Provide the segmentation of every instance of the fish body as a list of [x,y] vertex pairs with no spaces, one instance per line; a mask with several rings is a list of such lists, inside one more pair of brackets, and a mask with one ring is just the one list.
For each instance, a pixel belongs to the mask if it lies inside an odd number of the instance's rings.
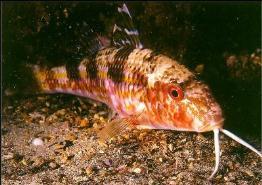
[[163,129],[183,131],[205,132],[210,131],[214,131],[215,150],[216,164],[210,179],[214,176],[218,170],[220,157],[219,136],[220,131],[255,152],[261,157],[261,153],[243,140],[238,137],[227,130],[223,129],[224,120],[221,108],[213,96],[208,86],[204,83],[198,80],[194,73],[189,70],[174,59],[143,47],[138,37],[138,32],[134,27],[131,16],[125,4],[117,9],[125,22],[114,26],[113,33],[112,43],[110,44],[97,36],[95,42],[90,41],[94,47],[89,49],[90,55],[82,57],[79,61],[72,69],[66,65],[50,68],[37,65],[30,66],[38,85],[40,91],[46,93],[67,93],[90,98],[107,104],[117,115],[102,129],[98,135],[104,140],[120,134],[128,128],[136,128]]
[[[65,66],[56,67],[49,69],[44,69],[34,65],[33,70],[42,91],[48,93],[68,93],[90,98],[105,103],[122,118],[141,114],[136,119],[136,127],[141,128],[182,130],[189,131],[197,131],[201,132],[208,128],[203,125],[208,124],[205,119],[212,119],[213,114],[218,117],[213,118],[223,120],[220,107],[211,96],[208,87],[202,83],[196,80],[194,74],[185,67],[174,60],[164,55],[158,54],[149,49],[144,49],[134,48],[136,49],[108,47],[99,51],[93,59],[85,58],[79,63],[77,73],[78,78],[70,79],[67,70]],[[199,101],[198,94],[203,96],[201,104],[203,104],[203,109],[199,110],[194,110],[195,103]],[[174,98],[170,93],[171,89],[176,87],[180,97]],[[216,106],[212,114],[209,111],[208,106]],[[202,121],[202,114],[210,114],[210,118],[205,118]],[[194,111],[198,111],[199,117],[192,117]],[[205,129],[201,130],[200,125]]]

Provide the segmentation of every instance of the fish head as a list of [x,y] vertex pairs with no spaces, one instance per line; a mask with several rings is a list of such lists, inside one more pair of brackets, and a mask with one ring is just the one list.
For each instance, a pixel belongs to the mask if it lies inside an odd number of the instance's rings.
[[176,130],[203,132],[214,130],[216,128],[222,128],[224,119],[221,108],[213,96],[209,87],[201,81],[197,80],[196,76],[184,66],[163,56],[164,59],[158,63],[158,69],[162,67],[162,73],[160,73],[158,80],[154,82],[153,92],[156,94],[154,99],[151,99],[151,107],[155,115],[150,119],[156,119],[153,121],[156,128],[160,128]]

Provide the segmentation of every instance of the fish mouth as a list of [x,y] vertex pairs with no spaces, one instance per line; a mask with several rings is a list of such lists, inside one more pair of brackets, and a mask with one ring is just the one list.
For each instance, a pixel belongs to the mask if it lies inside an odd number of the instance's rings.
[[200,127],[198,128],[198,132],[204,132],[211,131],[215,129],[219,129],[223,127],[224,119],[222,116],[222,115],[218,116],[215,116],[215,119],[209,119],[205,120],[204,124]]

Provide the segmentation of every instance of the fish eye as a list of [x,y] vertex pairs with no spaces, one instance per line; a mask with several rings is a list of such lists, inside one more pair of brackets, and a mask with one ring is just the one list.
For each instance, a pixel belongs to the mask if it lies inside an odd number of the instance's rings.
[[183,97],[183,92],[181,88],[179,86],[171,85],[169,88],[169,93],[172,98],[177,100],[181,100]]
[[171,92],[172,96],[176,98],[177,96],[178,98],[178,93],[176,89],[173,89]]

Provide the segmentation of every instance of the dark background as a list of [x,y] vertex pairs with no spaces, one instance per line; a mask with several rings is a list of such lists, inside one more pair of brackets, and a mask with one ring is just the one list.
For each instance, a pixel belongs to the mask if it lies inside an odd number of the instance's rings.
[[[248,79],[236,78],[231,78],[225,60],[225,54],[232,54],[238,55],[250,54],[261,46],[261,2],[197,2],[193,3],[179,2],[128,2],[127,5],[133,18],[134,22],[140,33],[140,38],[144,46],[161,52],[177,59],[193,70],[199,64],[204,64],[204,69],[200,76],[211,88],[223,109],[225,117],[225,127],[239,135],[260,137],[261,133],[261,83],[260,66],[258,66],[259,75],[255,74],[251,71]],[[30,78],[24,70],[23,66],[27,63],[37,63],[52,66],[68,63],[74,63],[77,59],[85,54],[84,50],[80,53],[75,53],[76,44],[80,38],[81,33],[88,32],[91,28],[95,31],[110,38],[113,26],[117,19],[117,3],[103,2],[19,2],[4,2],[2,12],[2,27],[3,33],[2,37],[3,53],[3,85],[4,89],[11,86],[17,89],[30,84]]]

